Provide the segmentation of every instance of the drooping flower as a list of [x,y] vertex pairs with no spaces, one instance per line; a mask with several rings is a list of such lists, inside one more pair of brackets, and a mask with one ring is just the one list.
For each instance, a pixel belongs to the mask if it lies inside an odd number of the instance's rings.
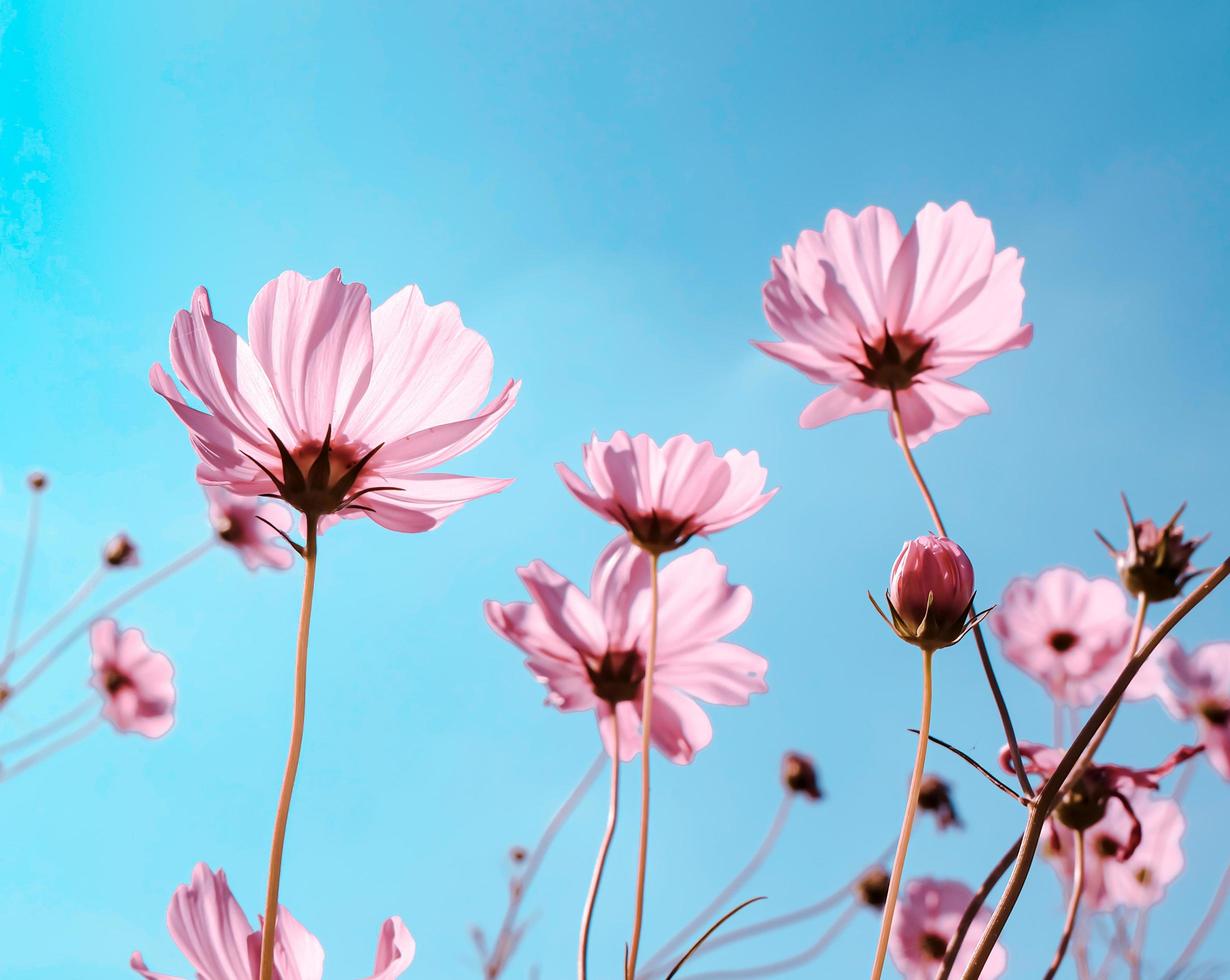
[[209,519],[220,540],[235,551],[248,569],[254,571],[262,567],[284,570],[290,567],[294,560],[291,551],[281,545],[281,541],[292,529],[291,515],[282,507],[273,503],[236,495],[221,487],[206,485],[203,489],[208,502]]
[[[893,922],[889,949],[893,962],[906,980],[933,980],[947,948],[973,895],[972,890],[959,881],[923,877],[907,882],[902,901]],[[955,961],[953,975],[961,975],[973,953],[979,937],[990,918],[990,910],[983,907],[974,919]],[[1006,972],[1007,956],[1001,945],[996,944],[981,974],[987,980],[992,980]]]
[[[252,930],[249,921],[230,890],[223,870],[213,871],[202,862],[195,865],[190,884],[178,886],[168,907],[167,920],[171,937],[196,972],[197,980],[255,980],[259,975],[261,930]],[[322,980],[325,952],[316,937],[297,921],[283,905],[278,907],[274,952],[274,976],[280,980]],[[415,942],[399,916],[386,919],[379,933],[373,974],[365,980],[393,980],[408,969],[415,954]],[[169,975],[148,970],[140,953],[133,953],[130,962],[132,969],[148,980],[180,980]]]
[[757,513],[778,491],[763,492],[767,476],[756,452],[742,453],[732,450],[719,457],[710,442],[697,443],[687,435],[675,435],[660,447],[647,435],[630,436],[619,430],[605,443],[595,436],[582,450],[583,467],[592,487],[560,462],[556,468],[568,489],[583,504],[608,521],[623,526],[633,540],[645,550],[659,554],[681,547],[695,535],[707,535],[730,527]]
[[[1023,261],[1012,247],[997,253],[990,222],[975,215],[967,203],[961,202],[946,210],[931,202],[920,211],[911,230],[903,237],[892,213],[880,207],[867,207],[854,218],[838,210],[829,211],[823,232],[807,230],[772,263],[772,276],[763,289],[764,314],[781,341],[756,343],[762,351],[788,364],[817,383],[834,386],[806,406],[799,422],[809,429],[856,413],[891,409],[895,391],[908,443],[915,446],[971,416],[990,411],[980,395],[950,381],[979,362],[1003,352],[1028,346],[1033,326],[1020,324],[1024,294],[1019,277]],[[898,436],[890,414],[890,432]]]
[[813,760],[809,756],[793,751],[785,754],[782,761],[781,773],[784,786],[792,793],[814,802],[823,798],[817,770]]
[[1123,591],[1112,579],[1090,579],[1068,567],[1051,568],[1033,579],[1019,578],[1010,582],[988,622],[1000,640],[1004,656],[1045,688],[1050,696],[1061,703],[1078,706],[1088,704],[1105,692],[1098,673],[1126,649],[1133,626]]
[[103,548],[102,555],[104,564],[111,568],[134,567],[139,564],[139,558],[137,544],[126,534],[121,532],[115,535],[106,542]]
[[1189,562],[1197,548],[1208,539],[1209,535],[1198,538],[1185,538],[1183,526],[1176,524],[1187,504],[1181,505],[1167,523],[1159,528],[1150,518],[1140,522],[1135,521],[1127,498],[1123,495],[1122,499],[1127,518],[1128,540],[1125,550],[1117,550],[1101,532],[1094,532],[1114,559],[1124,588],[1133,596],[1143,594],[1149,602],[1161,602],[1177,597],[1188,582],[1200,573]]
[[934,815],[938,829],[942,831],[952,828],[961,829],[963,824],[955,807],[951,785],[944,779],[933,774],[927,774],[920,785],[918,797],[919,809]]
[[[622,536],[606,547],[594,567],[589,596],[540,560],[517,570],[533,601],[502,604],[489,600],[485,605],[486,618],[495,632],[527,653],[526,666],[548,690],[547,702],[564,711],[594,710],[608,754],[613,746],[612,714],[620,732],[620,758],[627,762],[639,752],[639,727],[650,626],[650,557]],[[684,765],[712,739],[712,724],[696,700],[725,705],[745,705],[751,694],[767,691],[763,678],[768,663],[762,657],[723,639],[746,620],[753,600],[747,587],[729,585],[725,569],[710,551],[702,548],[667,563],[659,577],[660,605],[651,738],[669,760]]]
[[1209,643],[1198,648],[1189,656],[1175,643],[1163,660],[1168,678],[1172,686],[1171,697],[1163,701],[1174,716],[1182,720],[1195,720],[1200,742],[1206,750],[1206,756],[1213,767],[1223,778],[1230,780],[1230,643]]
[[891,618],[886,617],[872,598],[872,603],[901,639],[920,647],[932,650],[956,644],[986,613],[971,619],[974,596],[974,572],[969,559],[959,545],[947,538],[930,534],[905,543],[892,568],[889,587],[885,596]]
[[175,699],[172,664],[165,655],[149,648],[140,629],[130,628],[120,632],[114,619],[101,619],[91,625],[89,635],[92,675],[90,683],[103,698],[102,716],[120,732],[134,732],[149,738],[160,738],[172,728]]
[[337,269],[313,281],[287,271],[260,290],[249,311],[248,343],[214,318],[205,288],[196,289],[190,309],[177,313],[171,331],[171,363],[184,386],[205,405],[205,413],[186,405],[171,377],[157,363],[151,368],[150,381],[187,427],[200,461],[196,474],[201,484],[224,487],[241,496],[276,495],[311,518],[370,517],[383,527],[406,532],[428,531],[468,501],[504,488],[509,481],[426,472],[481,443],[514,405],[519,385],[510,381],[490,403],[480,408],[491,382],[492,356],[483,337],[464,327],[454,304],[426,305],[417,287],[406,287],[374,310],[363,284],[344,284]]

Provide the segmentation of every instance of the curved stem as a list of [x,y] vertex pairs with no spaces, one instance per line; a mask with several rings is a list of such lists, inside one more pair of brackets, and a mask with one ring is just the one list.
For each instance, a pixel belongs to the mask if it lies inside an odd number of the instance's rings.
[[1076,920],[1084,886],[1085,866],[1085,848],[1083,831],[1077,830],[1075,834],[1075,857],[1072,890],[1062,933],[1055,954],[1047,971],[1042,980],[1053,980],[1066,954]]
[[791,957],[755,967],[727,970],[712,971],[694,975],[693,980],[733,980],[766,976],[786,972],[808,963],[822,954],[853,920],[859,909],[859,904],[855,902],[850,904],[813,945]]
[[92,719],[83,726],[65,735],[12,765],[0,767],[0,781],[9,779],[39,762],[81,740],[94,732],[104,720],[100,716]]
[[588,944],[592,917],[607,857],[616,828],[618,813],[620,770],[620,740],[616,706],[612,705],[611,717],[612,729],[612,744],[610,798],[607,822],[593,872],[582,916],[578,954],[578,980],[586,980]]
[[5,666],[9,662],[13,648],[16,644],[20,628],[20,622],[26,599],[36,545],[42,494],[38,491],[34,491],[31,496],[24,550],[15,588],[13,605],[4,649],[5,653],[4,660]]
[[[1138,593],[1137,598],[1137,607],[1127,648],[1130,652],[1130,656],[1135,654],[1139,647],[1149,603],[1145,593]],[[1120,706],[1121,701],[1115,704],[1087,749],[1081,764],[1080,771],[1093,762],[1095,755],[1105,738]]]
[[294,699],[291,737],[276,814],[271,850],[260,959],[260,980],[273,980],[275,934],[283,850],[291,800],[301,752],[306,708],[307,656],[317,557],[317,518],[308,516],[304,552],[305,572],[295,662]]
[[[783,796],[770,827],[758,848],[746,865],[732,879],[698,914],[685,925],[649,958],[645,968],[651,972],[658,963],[672,956],[680,945],[690,937],[700,927],[709,921],[747,882],[759,869],[772,850],[785,826],[794,798],[793,792],[787,791]],[[712,940],[704,946],[711,946]]]
[[1102,700],[1093,711],[1052,774],[1041,787],[1033,803],[1014,869],[998,905],[983,933],[964,974],[965,980],[975,980],[981,973],[1023,890],[1047,818],[1059,800],[1070,775],[1101,726],[1155,648],[1181,620],[1230,575],[1230,558],[1227,558],[1167,616],[1129,661]]
[[905,860],[916,812],[928,745],[932,702],[932,670],[933,650],[923,649],[923,674],[922,703],[917,752],[910,782],[906,807],[890,880],[889,889],[883,912],[880,933],[871,974],[872,980],[879,980],[885,964],[891,928],[904,869]]
[[630,950],[625,968],[626,980],[632,980],[635,974],[642,927],[648,844],[650,797],[650,760],[653,684],[656,656],[659,597],[658,574],[659,555],[651,552],[651,610],[650,637],[643,685],[641,754],[642,758],[641,802],[641,821],[634,918]]
[[1223,875],[1207,911],[1188,942],[1172,966],[1167,971],[1162,980],[1171,980],[1178,977],[1194,957],[1214,926],[1230,892],[1230,867],[1229,865]]
[[510,881],[508,904],[499,930],[493,944],[491,955],[485,958],[484,975],[488,980],[495,980],[507,965],[514,952],[519,932],[515,927],[519,910],[548,850],[555,837],[589,790],[606,764],[606,750],[600,750],[598,755],[569,795],[553,815],[534,848],[525,860],[524,870]]
[[[973,632],[981,663],[999,715],[1019,783],[1026,797],[1032,796],[1033,790],[1028,781],[1013,723],[994,670],[980,625],[973,626]],[[897,393],[894,388],[891,392],[891,409],[898,442],[908,467],[930,513],[936,532],[944,538],[948,535],[932,495],[910,449],[905,433]]]
[[936,980],[948,980],[972,923],[988,897],[1001,878],[1012,865],[1021,843],[1019,836],[1009,847],[984,880],[982,884],[972,897],[963,914],[956,930],[950,939]]
[[73,708],[47,723],[29,731],[25,734],[0,745],[0,758],[12,751],[21,747],[40,740],[78,719],[91,710],[98,711],[99,698],[95,695],[90,695]]
[[4,674],[12,663],[35,645],[62,622],[91,594],[106,575],[106,566],[101,566],[93,571],[62,606],[30,634],[11,649],[0,663],[0,677]]

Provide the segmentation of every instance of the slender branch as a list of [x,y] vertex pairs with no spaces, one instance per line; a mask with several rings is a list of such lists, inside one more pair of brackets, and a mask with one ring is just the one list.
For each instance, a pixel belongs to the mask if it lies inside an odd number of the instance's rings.
[[611,843],[616,829],[618,813],[620,772],[620,740],[616,706],[612,705],[611,717],[612,729],[611,776],[609,808],[607,822],[593,872],[583,912],[578,951],[578,980],[586,980],[589,936],[593,912]]
[[11,766],[0,766],[0,781],[8,780],[39,762],[81,740],[93,733],[101,724],[103,720],[100,716],[92,719],[80,728],[73,731],[52,742],[26,757]]
[[1222,877],[1207,911],[1179,956],[1163,977],[1163,980],[1172,980],[1180,975],[1197,953],[1215,924],[1230,893],[1230,866],[1228,866]]
[[883,911],[879,938],[871,974],[872,980],[879,980],[885,964],[893,919],[904,870],[904,866],[915,815],[918,807],[918,798],[927,752],[932,703],[932,664],[934,651],[924,648],[921,652],[923,665],[922,702],[917,749],[900,836],[892,868],[888,893]]
[[487,980],[495,980],[507,965],[514,953],[521,931],[516,928],[518,914],[525,897],[555,837],[589,790],[605,766],[606,750],[601,750],[578,783],[552,816],[536,845],[525,860],[524,869],[510,881],[508,904],[490,955],[484,957],[484,974]]
[[948,943],[939,973],[935,980],[948,980],[970,928],[989,895],[1012,864],[1021,844],[1019,836],[1008,848],[998,862],[991,870],[971,899],[962,915],[957,928]]
[[849,925],[857,914],[859,909],[858,902],[850,904],[814,944],[801,952],[788,958],[758,966],[728,970],[711,971],[693,976],[692,980],[739,980],[787,972],[810,962],[824,953],[831,944]]
[[1227,558],[1169,614],[1129,661],[1102,700],[1093,711],[1052,774],[1038,791],[1023,837],[1015,867],[999,903],[986,928],[964,975],[967,980],[975,980],[980,974],[1013,910],[1025,883],[1047,818],[1060,799],[1069,776],[1102,725],[1152,652],[1181,620],[1213,591],[1230,573],[1230,558]]
[[666,976],[665,980],[672,980],[687,962],[723,924],[744,909],[755,903],[765,900],[765,896],[759,896],[744,901],[723,915],[699,937],[696,941],[683,955]]
[[261,944],[259,980],[273,980],[276,924],[283,851],[291,801],[300,758],[305,722],[307,679],[307,657],[317,558],[318,518],[308,515],[306,522],[306,536],[304,548],[304,581],[296,650],[294,678],[294,697],[291,738],[277,808],[270,857],[266,901]]
[[4,675],[13,662],[32,648],[70,615],[96,588],[106,575],[106,566],[100,566],[91,573],[63,605],[44,622],[10,650],[0,664],[0,676]]
[[1072,889],[1063,929],[1055,954],[1047,971],[1042,980],[1053,980],[1066,954],[1078,913],[1084,886],[1086,856],[1083,831],[1077,830],[1075,834],[1075,856]]
[[28,589],[37,539],[42,493],[38,490],[33,490],[31,496],[27,522],[25,545],[16,583],[12,610],[5,645],[4,664],[8,663],[12,651],[16,644],[20,630],[20,623]]
[[647,961],[646,970],[652,973],[658,963],[669,958],[679,946],[731,899],[752,877],[760,868],[776,843],[786,823],[794,797],[793,792],[787,791],[783,796],[768,831],[753,856],[725,887],[701,911],[682,927]]
[[[1149,604],[1147,596],[1142,592],[1137,595],[1137,607],[1127,648],[1132,656],[1139,648]],[[1095,755],[1105,738],[1117,714],[1121,701],[1116,703],[1094,737],[1086,751],[1080,767],[1080,772],[1093,762]]]
[[70,723],[79,719],[88,712],[97,710],[99,701],[98,697],[92,694],[71,709],[52,720],[13,739],[0,745],[0,759],[12,751],[21,747],[41,740],[47,736],[56,732]]
[[[948,750],[973,767],[999,789],[1023,805],[1029,805],[1029,800],[1023,797],[1002,781],[965,752],[951,744],[934,736],[928,736],[928,740]],[[916,735],[919,729],[911,728],[906,730]]]
[[[1028,797],[1033,796],[1033,789],[1029,783],[1020,753],[1018,741],[1008,708],[994,670],[980,624],[974,624],[973,632],[981,663],[1003,727],[1016,774],[1023,793]],[[893,418],[898,442],[906,462],[928,509],[937,533],[944,537],[948,536],[932,495],[910,449],[904,429],[897,393],[894,388],[891,392]],[[971,618],[975,614],[971,608]]]

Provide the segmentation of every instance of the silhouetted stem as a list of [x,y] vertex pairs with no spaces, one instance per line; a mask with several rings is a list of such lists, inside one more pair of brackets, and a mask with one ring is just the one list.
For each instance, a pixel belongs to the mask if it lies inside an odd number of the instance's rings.
[[266,900],[261,943],[259,980],[273,980],[276,923],[283,852],[289,813],[302,745],[305,719],[307,680],[307,657],[317,558],[317,519],[309,516],[307,520],[306,537],[304,548],[304,581],[295,658],[294,695],[291,737],[276,814],[270,857]]
[[619,803],[620,763],[620,740],[616,706],[612,705],[611,715],[612,731],[611,780],[607,823],[593,871],[582,917],[578,954],[578,980],[586,980],[589,937],[593,913],[610,846],[616,829]]
[[[1127,648],[1133,656],[1139,648],[1141,638],[1149,604],[1147,597],[1144,593],[1138,593],[1137,598],[1137,607]],[[1109,729],[1115,718],[1121,701],[1115,704],[1086,751],[1079,771],[1081,771],[1093,762],[1096,753],[1108,733]]]
[[1071,894],[1063,929],[1056,951],[1043,980],[1053,980],[1066,954],[1076,920],[1084,886],[1085,866],[1085,850],[1083,832],[1079,830],[1075,834],[1075,860]]
[[1171,612],[1129,661],[1102,700],[1093,711],[1052,774],[1038,791],[1022,840],[1013,872],[997,907],[981,937],[964,975],[965,980],[974,980],[979,976],[1014,908],[1026,881],[1047,817],[1060,799],[1070,774],[1105,721],[1149,656],[1174,627],[1230,574],[1230,558],[1227,558]]
[[37,538],[42,492],[36,490],[32,492],[28,514],[25,544],[16,582],[13,604],[5,645],[4,666],[8,665],[19,634],[21,617],[23,612],[31,573]]
[[103,722],[101,716],[92,719],[80,728],[73,731],[24,758],[11,766],[0,767],[0,781],[7,780],[56,753],[87,737]]
[[786,972],[802,966],[823,954],[832,943],[848,926],[859,910],[858,902],[850,904],[813,945],[791,957],[758,966],[738,969],[711,971],[694,975],[690,980],[741,980],[745,978],[761,977]]
[[0,746],[0,758],[14,750],[40,740],[77,720],[90,711],[98,709],[99,699],[96,695],[91,695],[73,708],[49,722],[5,743]]
[[893,918],[904,870],[904,865],[918,803],[918,799],[929,741],[932,700],[932,672],[933,650],[922,649],[923,669],[921,720],[919,726],[918,744],[901,831],[891,873],[889,888],[883,912],[879,938],[871,974],[872,980],[879,980],[884,968]]
[[1163,980],[1171,980],[1178,977],[1194,957],[1214,926],[1230,892],[1230,866],[1228,866],[1222,877],[1208,909],[1187,944],[1174,963],[1165,974]]
[[643,684],[641,756],[642,760],[640,841],[639,845],[634,919],[629,953],[625,970],[627,980],[631,980],[635,975],[642,926],[647,859],[650,803],[650,760],[653,683],[656,658],[659,595],[658,584],[658,555],[651,552],[651,607],[650,638]]
[[989,895],[1012,864],[1020,846],[1021,837],[1009,846],[999,861],[991,870],[971,899],[964,912],[956,930],[950,939],[936,980],[947,980],[951,974],[970,927]]

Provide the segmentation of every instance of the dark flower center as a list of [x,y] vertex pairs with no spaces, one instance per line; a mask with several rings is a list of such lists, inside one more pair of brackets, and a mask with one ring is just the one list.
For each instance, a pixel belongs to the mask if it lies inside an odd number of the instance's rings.
[[682,547],[699,530],[698,526],[692,517],[680,518],[654,510],[647,515],[624,515],[624,523],[631,537],[639,546],[652,553],[661,554]]
[[364,468],[381,448],[383,444],[369,450],[343,441],[334,442],[330,425],[322,441],[311,440],[298,444],[292,452],[274,431],[269,430],[280,455],[282,474],[280,478],[271,470],[256,460],[252,460],[274,484],[277,496],[313,519],[347,509],[371,510],[356,501],[365,494],[377,490],[400,489],[393,487],[369,487],[356,491],[354,487]]
[[105,690],[108,694],[113,696],[123,690],[132,686],[132,681],[127,675],[113,668],[107,668],[103,673],[102,682]]
[[1052,633],[1049,639],[1050,645],[1055,652],[1061,654],[1066,652],[1076,645],[1079,639],[1076,634],[1066,630],[1062,630]]
[[1096,839],[1095,848],[1097,853],[1104,857],[1112,857],[1117,856],[1120,850],[1120,844],[1109,836],[1101,835]]
[[603,655],[596,667],[587,661],[586,666],[595,695],[612,705],[636,699],[645,676],[645,668],[640,653],[634,651],[609,651]]
[[243,523],[226,516],[219,520],[216,526],[218,537],[223,541],[232,545],[241,543],[245,537]]
[[1200,706],[1199,713],[1206,721],[1215,726],[1226,726],[1230,721],[1230,705],[1214,702],[1207,702]]
[[1150,869],[1146,867],[1140,867],[1135,873],[1135,878],[1141,885],[1148,886],[1152,880],[1152,873]]
[[934,932],[925,932],[920,939],[920,945],[924,955],[933,960],[940,960],[945,955],[948,940]]
[[877,343],[860,338],[864,355],[863,362],[851,359],[851,363],[859,370],[865,383],[873,387],[890,390],[904,390],[912,385],[916,376],[925,369],[924,360],[933,342],[907,332],[892,334],[884,322],[884,336]]

